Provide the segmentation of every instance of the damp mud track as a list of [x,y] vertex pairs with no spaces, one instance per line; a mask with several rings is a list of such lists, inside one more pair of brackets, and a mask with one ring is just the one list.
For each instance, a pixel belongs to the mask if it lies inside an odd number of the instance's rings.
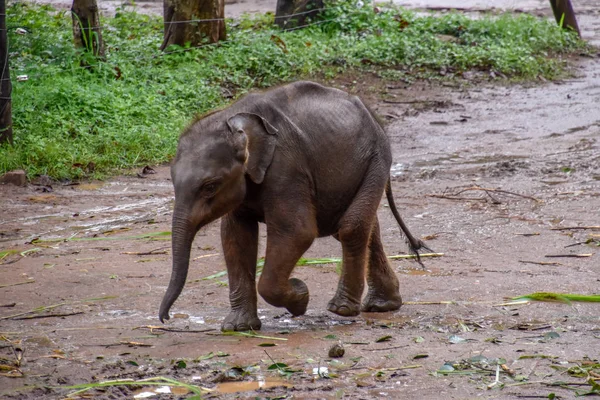
[[[37,182],[26,187],[0,186],[0,397],[14,399],[59,399],[76,391],[66,386],[103,381],[164,377],[208,389],[203,398],[417,399],[520,398],[568,398],[595,389],[589,381],[600,377],[600,309],[597,303],[558,303],[534,302],[506,306],[507,298],[538,292],[598,294],[600,279],[600,57],[572,60],[576,77],[558,82],[521,85],[476,84],[466,79],[441,82],[390,83],[366,76],[328,82],[363,96],[384,120],[393,146],[393,185],[396,201],[410,229],[443,256],[424,259],[425,270],[412,260],[397,259],[390,261],[400,280],[404,306],[397,312],[343,318],[325,311],[338,281],[335,264],[298,266],[293,274],[306,282],[312,295],[306,315],[296,318],[259,300],[263,337],[222,336],[219,327],[229,308],[226,276],[214,276],[225,269],[217,223],[202,230],[195,239],[187,286],[172,310],[172,319],[164,326],[157,320],[158,307],[167,285],[171,271],[170,228],[173,194],[167,166],[154,166],[155,174],[121,176],[99,182],[67,186]],[[137,386],[104,387],[75,394],[70,398],[191,398],[189,388],[141,383]],[[379,210],[384,247],[390,256],[408,251],[384,199]],[[583,36],[597,45],[600,41],[600,13],[592,1],[578,3]],[[333,238],[318,239],[305,257],[341,257],[341,248]],[[346,351],[341,358],[329,358],[330,347],[341,343]],[[264,255],[265,232],[261,231],[261,251]],[[530,11],[548,14],[540,1],[540,8]]]

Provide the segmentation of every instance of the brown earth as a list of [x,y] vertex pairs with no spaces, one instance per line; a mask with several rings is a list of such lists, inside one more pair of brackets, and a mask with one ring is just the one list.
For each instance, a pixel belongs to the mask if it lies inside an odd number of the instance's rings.
[[[69,186],[40,181],[26,187],[0,186],[0,249],[19,252],[0,255],[0,396],[7,398],[64,398],[73,391],[65,386],[116,379],[166,377],[212,389],[204,398],[489,398],[574,397],[574,390],[591,390],[584,377],[569,374],[600,359],[600,310],[594,303],[534,303],[505,306],[506,298],[542,291],[590,294],[599,293],[600,189],[600,57],[573,61],[578,78],[536,85],[503,86],[472,83],[469,79],[432,83],[383,82],[372,76],[348,78],[328,83],[362,95],[386,121],[395,159],[392,170],[395,199],[412,231],[444,256],[425,259],[426,271],[411,260],[393,260],[406,304],[398,312],[341,318],[326,311],[327,301],[333,296],[338,277],[334,264],[297,267],[295,275],[307,283],[312,296],[306,316],[295,318],[258,300],[264,338],[219,335],[220,322],[228,312],[226,277],[203,279],[224,270],[217,223],[202,230],[195,241],[188,284],[171,312],[177,313],[168,325],[160,325],[156,314],[170,275],[170,238],[159,233],[169,231],[173,194],[167,166],[155,167],[156,174],[120,176],[109,180]],[[384,245],[391,256],[407,250],[385,201],[379,211]],[[305,257],[340,257],[341,249],[334,239],[318,239]],[[78,395],[102,399],[133,398],[141,389],[122,386]],[[586,36],[597,43],[600,39],[600,17],[593,8],[579,18]],[[287,377],[267,368],[275,361],[286,364],[294,371]],[[345,347],[345,356],[334,360],[327,355],[331,346],[339,342]],[[437,372],[447,362],[460,372],[448,376]],[[186,398],[185,390],[152,398]],[[320,367],[327,367],[329,378],[313,373]],[[488,388],[494,381],[500,357],[500,382]],[[579,384],[568,389],[555,384],[559,381]]]

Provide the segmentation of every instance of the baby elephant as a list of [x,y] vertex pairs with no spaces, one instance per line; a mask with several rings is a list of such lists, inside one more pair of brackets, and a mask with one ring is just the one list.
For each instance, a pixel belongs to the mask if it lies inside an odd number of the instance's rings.
[[[333,236],[342,243],[343,267],[336,293],[327,306],[328,310],[342,316],[356,316],[362,311],[379,312],[397,310],[402,304],[397,277],[389,265],[381,243],[377,211],[384,190],[393,213],[414,253],[424,245],[412,236],[398,214],[392,195],[389,175],[392,159],[388,138],[373,114],[358,98],[336,89],[304,81],[289,84],[261,93],[247,95],[229,107],[202,117],[189,126],[181,135],[171,174],[175,192],[175,204],[172,222],[173,269],[169,285],[160,307],[159,317],[162,322],[169,317],[169,310],[182,291],[188,272],[191,245],[198,229],[221,217],[221,238],[229,280],[231,311],[222,324],[223,331],[257,330],[262,326],[257,314],[257,287],[255,281],[258,243],[258,222],[265,222],[267,231],[266,257],[263,272],[258,283],[258,293],[271,305],[285,308],[295,316],[305,314],[310,293],[304,282],[290,276],[297,262],[317,237]],[[361,306],[366,270],[368,294]]]

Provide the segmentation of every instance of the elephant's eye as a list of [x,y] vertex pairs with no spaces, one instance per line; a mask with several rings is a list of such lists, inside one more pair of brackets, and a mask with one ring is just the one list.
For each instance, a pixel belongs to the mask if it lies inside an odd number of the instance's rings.
[[211,181],[213,182],[208,182],[202,185],[201,189],[201,193],[203,197],[207,197],[208,198],[213,197],[216,193],[216,192],[219,187],[219,182]]

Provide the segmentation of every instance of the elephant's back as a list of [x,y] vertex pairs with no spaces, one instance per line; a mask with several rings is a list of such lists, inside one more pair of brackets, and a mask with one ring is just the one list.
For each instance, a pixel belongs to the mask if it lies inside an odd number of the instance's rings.
[[356,97],[339,90],[325,87],[311,82],[298,82],[278,89],[272,103],[298,128],[296,134],[301,137],[288,138],[287,146],[295,148],[285,149],[296,156],[300,162],[305,164],[304,172],[308,175],[318,222],[320,235],[325,236],[336,232],[338,223],[352,202],[367,176],[375,169],[387,178],[392,161],[389,143],[387,136],[369,109]]

